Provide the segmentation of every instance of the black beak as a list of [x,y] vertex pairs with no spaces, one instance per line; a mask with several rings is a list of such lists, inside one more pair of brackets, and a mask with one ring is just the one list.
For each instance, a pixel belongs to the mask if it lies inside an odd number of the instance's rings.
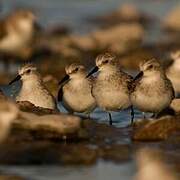
[[99,70],[99,69],[96,65],[88,74],[86,77],[87,78]]
[[65,75],[65,76],[58,84],[60,85],[64,83],[69,80],[70,76],[69,78],[69,75]]
[[22,78],[21,77],[19,74],[17,77],[16,75],[16,78],[12,80],[9,84],[10,85],[17,81],[18,81]]
[[142,77],[143,75],[143,71],[140,71],[136,76],[134,79],[134,81]]

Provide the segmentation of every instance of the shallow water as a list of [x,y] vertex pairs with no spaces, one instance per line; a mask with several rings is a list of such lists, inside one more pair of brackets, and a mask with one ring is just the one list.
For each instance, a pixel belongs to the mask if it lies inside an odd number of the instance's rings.
[[[5,13],[11,9],[18,7],[31,7],[35,9],[39,18],[41,24],[45,26],[45,27],[58,24],[65,24],[72,28],[75,33],[86,33],[97,28],[91,24],[88,24],[85,20],[86,17],[99,15],[111,11],[115,9],[121,4],[131,2],[136,5],[141,9],[149,14],[157,16],[158,18],[162,18],[179,0],[175,0],[167,1],[169,0],[160,1],[162,0],[157,1],[151,0],[147,1],[139,0],[125,0],[127,1],[119,0],[58,0],[33,0],[29,1],[21,0],[1,0],[2,8],[3,6],[1,14]],[[0,166],[0,170],[9,174],[16,174],[24,177],[28,179],[43,180],[47,180],[66,179],[70,180],[72,179],[76,180],[87,179],[102,180],[115,179],[130,180],[135,173],[135,166],[133,162],[124,163],[119,165],[109,162],[99,161],[96,165],[88,167],[80,167],[82,166],[74,167],[50,166]],[[118,127],[123,127],[128,125],[130,121],[130,111],[126,110],[119,113],[113,113],[113,118],[115,121],[114,125]],[[101,122],[108,123],[107,119],[108,117],[106,113],[101,111],[98,108],[93,114],[92,112],[91,117],[97,119]],[[3,89],[5,93],[10,95],[12,91],[8,86],[4,86]],[[140,112],[135,111],[135,117],[137,118],[141,116]],[[157,32],[151,32],[154,34],[157,38]],[[13,91],[16,91],[16,87],[14,90]]]
[[[95,166],[83,167],[82,166],[70,167],[44,166],[28,166],[24,167],[18,166],[10,166],[12,167],[6,166],[1,166],[0,169],[1,170],[8,173],[8,174],[17,174],[28,179],[39,180],[59,180],[57,179],[66,180],[75,180],[73,179],[81,180],[85,180],[83,179],[90,180],[109,180],[109,179],[113,180],[117,180],[117,178],[120,180],[131,180],[133,176],[135,173],[135,165],[132,163],[124,163],[120,165],[117,165],[113,163],[109,162],[104,163],[103,161],[99,161]],[[8,172],[7,171],[8,168]]]

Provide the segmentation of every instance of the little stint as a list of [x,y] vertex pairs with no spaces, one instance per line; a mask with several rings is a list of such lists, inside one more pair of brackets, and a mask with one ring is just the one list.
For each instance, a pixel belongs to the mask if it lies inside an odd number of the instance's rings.
[[109,115],[110,125],[112,125],[112,122],[111,111],[117,111],[125,109],[131,107],[132,112],[131,113],[132,117],[131,122],[133,122],[134,112],[133,114],[133,109],[131,105],[130,98],[129,85],[132,81],[132,77],[124,72],[118,68],[118,63],[117,58],[113,55],[109,53],[105,53],[98,56],[97,55],[96,61],[96,65],[94,69],[89,73],[87,77],[98,71],[99,71],[99,73],[94,83],[93,84],[92,93],[96,100],[98,106],[105,111],[107,111]]
[[138,108],[140,110],[144,113],[145,112],[150,112],[155,114],[155,116],[164,109],[168,107],[173,99],[174,97],[174,90],[171,81],[167,78],[164,70],[158,61],[154,59],[152,59],[146,62],[142,62],[140,65],[140,73],[135,77],[133,82],[131,86],[131,101],[134,107]]
[[58,100],[62,102],[64,106],[68,111],[72,113],[75,112],[81,112],[89,114],[91,111],[95,109],[96,105],[95,99],[93,97],[91,93],[93,79],[91,78],[86,79],[87,74],[84,66],[82,65],[77,64],[73,63],[65,68],[66,74],[66,76],[58,83],[62,86],[61,87],[58,94]]
[[166,72],[167,77],[170,79],[173,85],[174,89],[176,93],[176,94],[180,94],[180,50],[176,51],[171,53],[171,57],[173,61],[171,65],[168,68]]
[[18,96],[16,97],[16,101],[28,101],[37,106],[50,109],[57,109],[56,103],[55,99],[47,89],[43,83],[43,81],[36,67],[30,64],[28,64],[24,66],[19,70],[19,75],[13,80],[9,83],[10,85],[16,81],[20,80],[21,78],[22,82],[22,86]]

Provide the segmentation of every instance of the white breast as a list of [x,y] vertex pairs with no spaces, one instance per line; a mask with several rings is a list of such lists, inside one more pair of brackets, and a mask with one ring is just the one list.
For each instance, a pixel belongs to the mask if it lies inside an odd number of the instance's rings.
[[72,111],[79,112],[85,112],[90,111],[95,108],[96,105],[95,100],[92,96],[91,92],[91,88],[88,82],[89,81],[82,81],[76,84],[71,83],[64,86],[63,91],[63,101],[66,108]]
[[45,88],[46,87],[38,87],[35,86],[31,87],[27,87],[29,88],[23,87],[22,88],[19,94],[16,98],[16,101],[28,101],[35,105],[36,106],[37,106],[50,109],[56,109],[56,105],[55,101],[53,97]]
[[130,101],[129,94],[127,91],[127,87],[122,87],[122,86],[119,82],[114,80],[110,81],[108,80],[107,82],[106,78],[104,79],[99,78],[93,87],[93,91],[92,91],[98,105],[99,106],[103,109],[106,110],[112,110],[114,111],[128,108],[131,105]]

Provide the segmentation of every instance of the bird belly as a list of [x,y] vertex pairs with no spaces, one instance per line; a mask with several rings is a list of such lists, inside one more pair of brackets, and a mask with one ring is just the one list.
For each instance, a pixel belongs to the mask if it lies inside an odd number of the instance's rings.
[[84,94],[80,92],[70,92],[66,91],[65,93],[64,91],[63,97],[63,101],[64,105],[68,110],[76,112],[85,112],[93,110],[95,108],[96,104],[94,99],[90,93]]
[[98,105],[99,106],[103,109],[106,110],[110,110],[115,111],[128,108],[131,104],[130,102],[129,95],[125,93],[118,91],[113,91],[104,89],[103,91],[101,90],[95,90],[97,89],[93,90],[93,94],[95,98]]
[[57,108],[56,105],[55,101],[52,96],[36,91],[36,92],[34,91],[29,92],[31,93],[25,92],[27,93],[21,92],[20,93],[16,98],[16,101],[28,101],[35,105],[35,106],[51,109],[55,109]]
[[154,113],[155,112],[159,112],[165,108],[169,106],[172,100],[171,96],[169,95],[171,94],[163,94],[160,96],[154,95],[156,96],[150,95],[149,96],[141,93],[133,93],[135,94],[131,95],[131,99],[133,106],[137,108],[143,112],[150,112]]

